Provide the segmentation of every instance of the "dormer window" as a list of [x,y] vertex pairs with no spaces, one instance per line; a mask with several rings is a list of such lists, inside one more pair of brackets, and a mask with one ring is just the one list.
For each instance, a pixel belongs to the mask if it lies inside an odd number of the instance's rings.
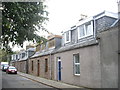
[[18,55],[16,55],[16,60],[18,60]]
[[25,53],[22,53],[22,58],[26,57],[25,56]]
[[80,37],[84,37],[85,36],[85,32],[84,25],[82,25],[79,27],[78,28],[79,34],[78,32],[79,36]]
[[55,48],[55,39],[51,39],[53,40],[48,41],[48,48],[50,49],[51,48]]
[[45,51],[46,46],[47,45],[43,44],[41,46],[41,51]]
[[71,31],[67,31],[65,34],[65,43],[67,43],[71,41]]
[[91,22],[88,22],[84,24],[79,26],[78,29],[78,39],[80,39],[88,36],[93,35],[93,21],[89,21]]

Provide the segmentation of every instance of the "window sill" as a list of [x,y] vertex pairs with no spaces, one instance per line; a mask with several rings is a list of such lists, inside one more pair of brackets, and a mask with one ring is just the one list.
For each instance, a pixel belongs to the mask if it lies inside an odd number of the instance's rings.
[[50,50],[55,48],[55,46],[48,48]]
[[65,44],[70,43],[70,41],[65,41]]
[[74,74],[74,76],[80,76],[80,74]]
[[85,35],[87,36],[79,37],[77,38],[80,39],[81,39],[92,36],[94,35]]

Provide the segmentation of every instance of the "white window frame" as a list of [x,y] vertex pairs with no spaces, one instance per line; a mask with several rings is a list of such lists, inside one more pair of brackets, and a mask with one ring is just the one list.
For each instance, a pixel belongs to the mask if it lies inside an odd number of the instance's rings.
[[29,52],[28,54],[29,50],[28,50],[24,53],[26,53],[25,56],[27,59],[29,56]]
[[[87,32],[86,27],[86,23],[83,24],[77,27],[79,28],[77,28],[78,34],[78,39],[80,39],[90,36],[94,34],[93,27],[93,21],[90,21],[88,22],[87,23],[91,22],[90,23],[92,32],[92,34],[87,34],[86,30]],[[85,35],[84,36],[80,36],[80,26],[83,26],[84,28]]]
[[16,60],[19,60],[19,54],[16,55],[18,55],[18,59]]
[[66,32],[69,32],[69,37],[68,35],[69,39],[67,42],[66,33],[65,31],[65,37],[64,35],[65,39],[65,43],[67,43],[71,42],[71,31],[70,30]]
[[[73,73],[74,73],[74,75],[76,75],[76,76],[80,76],[80,73],[79,74],[76,74],[76,68],[75,68],[76,65],[79,65],[79,68],[80,68],[80,56],[79,56],[79,63],[77,63],[75,62],[75,55],[79,55],[79,53],[76,54],[73,54]],[[80,70],[80,69],[79,69]],[[79,72],[80,72],[80,71]]]
[[16,54],[14,54],[14,60],[16,60]]
[[11,55],[11,60],[14,60],[13,55]]

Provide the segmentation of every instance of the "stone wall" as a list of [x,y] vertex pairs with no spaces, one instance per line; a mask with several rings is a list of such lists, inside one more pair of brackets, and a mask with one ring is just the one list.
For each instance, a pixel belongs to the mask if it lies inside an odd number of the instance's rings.
[[109,29],[106,31],[102,32],[99,34],[100,40],[99,39],[100,45],[100,51],[101,67],[101,80],[102,86],[100,87],[105,88],[117,88],[118,86],[118,27],[114,27],[110,29]]
[[[54,79],[54,74],[53,76],[54,72],[54,70],[53,63],[54,65],[53,56],[51,55],[47,55],[45,56],[34,58],[29,59],[29,74],[31,74],[37,76],[38,76],[49,79]],[[45,70],[46,66],[45,61],[47,58],[47,71]],[[33,61],[33,65],[32,67],[32,63]],[[33,66],[33,71],[32,69]],[[39,61],[39,65],[38,63]]]
[[24,61],[17,61],[13,63],[13,67],[14,65],[16,67],[18,71],[25,73],[26,73],[26,60]]
[[[56,53],[54,56],[55,64],[54,69],[55,67],[55,74],[54,72],[55,80],[57,80],[58,73],[57,58],[58,57],[62,58],[61,59],[62,66],[61,75],[62,73],[61,78],[62,82],[69,83],[75,85],[87,87],[96,88],[100,88],[101,86],[101,72],[100,67],[101,69],[100,62],[100,56],[99,49],[98,45],[90,45],[92,46],[81,47],[81,48],[68,51],[65,51],[60,53]],[[80,60],[80,76],[74,75],[73,70],[73,54],[79,54]]]

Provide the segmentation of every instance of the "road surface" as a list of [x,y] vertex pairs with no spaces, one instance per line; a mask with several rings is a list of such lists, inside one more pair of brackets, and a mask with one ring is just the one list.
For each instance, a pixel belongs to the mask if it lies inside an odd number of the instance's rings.
[[34,81],[31,80],[24,77],[20,76],[17,74],[6,74],[6,72],[2,72],[2,88],[51,88],[52,90],[52,87],[45,85],[42,84],[38,82]]

